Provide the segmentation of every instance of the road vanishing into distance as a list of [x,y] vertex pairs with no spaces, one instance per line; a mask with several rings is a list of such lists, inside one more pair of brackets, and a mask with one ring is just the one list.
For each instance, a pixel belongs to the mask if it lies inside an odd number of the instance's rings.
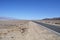
[[51,25],[39,22],[35,21],[31,21],[41,25],[50,29],[59,33],[60,33],[60,26]]

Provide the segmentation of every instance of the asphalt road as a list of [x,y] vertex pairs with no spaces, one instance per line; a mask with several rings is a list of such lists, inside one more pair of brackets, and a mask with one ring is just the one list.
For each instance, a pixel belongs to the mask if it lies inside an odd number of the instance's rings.
[[32,22],[34,22],[41,25],[50,29],[59,33],[60,33],[60,26],[51,25],[39,22],[35,21]]

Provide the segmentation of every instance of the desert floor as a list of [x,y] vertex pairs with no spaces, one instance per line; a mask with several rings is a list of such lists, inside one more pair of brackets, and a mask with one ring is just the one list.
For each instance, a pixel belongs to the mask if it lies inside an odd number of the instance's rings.
[[22,21],[19,20],[17,21],[0,21],[0,40],[60,40],[60,35],[57,34],[52,31],[48,30],[44,28],[43,27],[43,26],[38,24],[31,21],[25,20],[20,20]]

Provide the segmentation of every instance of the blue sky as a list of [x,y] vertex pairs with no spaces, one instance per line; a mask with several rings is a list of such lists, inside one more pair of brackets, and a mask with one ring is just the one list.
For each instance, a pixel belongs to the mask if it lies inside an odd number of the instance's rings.
[[49,18],[56,17],[60,17],[60,0],[0,0],[0,17],[9,17],[19,19],[29,19],[27,20],[32,19],[38,19]]

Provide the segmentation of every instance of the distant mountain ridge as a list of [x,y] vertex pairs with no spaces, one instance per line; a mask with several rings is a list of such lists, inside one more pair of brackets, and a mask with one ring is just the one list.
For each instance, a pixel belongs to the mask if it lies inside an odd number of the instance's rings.
[[16,20],[16,19],[8,17],[0,17],[0,20]]
[[42,20],[60,20],[60,17],[55,17],[57,18],[46,18]]

